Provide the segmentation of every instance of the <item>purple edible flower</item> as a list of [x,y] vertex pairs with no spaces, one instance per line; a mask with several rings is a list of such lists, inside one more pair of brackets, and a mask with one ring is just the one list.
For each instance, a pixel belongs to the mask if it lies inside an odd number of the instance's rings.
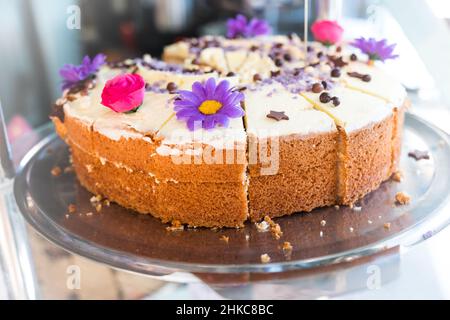
[[266,35],[271,33],[271,29],[268,23],[264,20],[253,18],[249,21],[244,15],[239,14],[233,19],[229,19],[227,22],[227,38],[234,38],[241,37],[248,38],[261,35]]
[[398,55],[394,55],[393,52],[397,44],[388,45],[386,39],[378,40],[372,38],[366,39],[362,37],[355,40],[351,45],[359,49],[364,53],[368,55],[370,61],[379,60],[383,62],[388,59],[394,59],[398,57]]
[[244,116],[244,111],[240,104],[244,99],[244,95],[240,92],[234,91],[230,88],[230,84],[226,79],[216,84],[215,78],[209,78],[205,84],[196,81],[192,86],[192,91],[184,90],[179,90],[179,99],[174,102],[177,119],[187,121],[187,127],[192,131],[196,130],[200,122],[203,129],[212,129],[218,124],[224,127],[228,126],[230,118],[238,118]]
[[85,80],[91,75],[98,71],[100,67],[104,64],[106,60],[106,56],[102,54],[98,54],[91,60],[90,56],[85,56],[82,61],[81,65],[75,66],[77,65],[67,64],[62,67],[59,72],[60,75],[63,79],[62,88],[63,90],[70,89],[81,81]]

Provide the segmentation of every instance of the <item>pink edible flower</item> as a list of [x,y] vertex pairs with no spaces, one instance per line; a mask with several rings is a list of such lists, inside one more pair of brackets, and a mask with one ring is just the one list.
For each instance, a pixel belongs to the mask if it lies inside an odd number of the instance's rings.
[[311,30],[314,36],[315,40],[327,46],[333,45],[337,43],[341,40],[344,30],[336,21],[326,20],[319,20],[312,25]]
[[142,104],[145,92],[145,81],[139,74],[121,74],[106,82],[106,83],[101,96],[102,99],[101,104],[111,109],[116,112],[127,112],[136,111]]

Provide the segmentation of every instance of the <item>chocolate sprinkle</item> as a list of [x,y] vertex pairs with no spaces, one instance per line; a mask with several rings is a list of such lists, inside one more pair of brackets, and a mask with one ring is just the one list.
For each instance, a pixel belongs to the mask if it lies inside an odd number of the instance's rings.
[[321,83],[325,91],[328,87],[328,83],[326,81],[322,81]]
[[408,153],[409,158],[410,157],[413,158],[417,161],[424,160],[429,160],[430,158],[428,151],[425,151],[415,150]]
[[353,61],[357,61],[358,59],[356,54],[351,54],[350,56],[350,60]]
[[363,74],[356,72],[348,72],[347,74],[351,77],[357,78],[365,82],[370,82],[371,80],[371,76],[367,74]]
[[278,49],[279,49],[283,47],[283,43],[277,43],[273,46]]
[[230,71],[231,72],[229,72],[225,75],[228,77],[234,77],[236,74],[235,73]]
[[289,120],[289,118],[287,115],[286,116],[284,111],[277,112],[279,111],[272,111],[272,109],[268,115],[267,113],[267,118],[269,118],[273,119],[277,121],[284,120]]
[[65,115],[62,105],[54,104],[52,110],[51,114],[50,115],[51,118],[54,117],[58,118],[62,123],[64,123]]
[[284,60],[289,62],[292,61],[292,57],[289,53],[285,53],[283,56]]
[[280,75],[281,73],[281,71],[279,70],[275,71],[271,71],[271,77],[276,77]]
[[319,65],[320,65],[320,61],[318,62],[317,62],[309,64],[310,67],[315,67]]

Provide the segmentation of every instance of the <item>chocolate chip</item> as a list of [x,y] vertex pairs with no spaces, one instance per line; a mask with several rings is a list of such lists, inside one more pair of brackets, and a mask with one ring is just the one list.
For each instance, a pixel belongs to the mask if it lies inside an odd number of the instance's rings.
[[250,47],[250,51],[254,52],[255,51],[256,51],[260,48],[258,47],[259,46],[253,45]]
[[322,81],[321,83],[324,89],[326,90],[328,87],[328,83],[326,81]]
[[283,65],[283,61],[281,59],[277,58],[274,62],[277,67],[281,67]]
[[314,51],[314,48],[310,46],[307,46],[307,52],[311,52]]
[[323,56],[323,52],[321,51],[320,50],[317,54],[317,58],[321,58]]
[[248,89],[247,88],[247,87],[244,86],[239,88],[238,87],[237,91],[242,92]]
[[284,60],[290,62],[292,60],[292,56],[288,53],[285,53],[283,56]]
[[261,75],[257,74],[254,74],[253,79],[253,81],[258,82],[256,81],[261,81],[262,79]]
[[312,92],[315,93],[319,93],[323,91],[324,89],[324,88],[321,83],[317,83],[313,84],[312,88]]
[[169,93],[173,94],[174,92],[175,94],[178,88],[177,85],[173,82],[169,82],[167,85],[167,87],[166,87]]
[[336,68],[331,71],[331,75],[332,77],[337,78],[341,76],[341,72],[340,69]]
[[358,59],[356,54],[351,54],[350,56],[350,60],[353,61],[357,61]]
[[319,97],[320,102],[325,103],[327,103],[331,101],[331,97],[330,96],[327,92],[323,92]]
[[236,74],[235,73],[230,71],[230,73],[229,71],[226,75],[226,77],[234,77]]
[[340,101],[338,97],[334,96],[336,97],[331,98],[333,105],[336,107],[340,105]]

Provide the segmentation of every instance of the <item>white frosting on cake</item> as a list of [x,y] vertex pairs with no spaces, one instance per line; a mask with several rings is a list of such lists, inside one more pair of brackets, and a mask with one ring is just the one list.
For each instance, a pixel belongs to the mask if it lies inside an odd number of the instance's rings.
[[[381,96],[387,99],[397,107],[401,106],[405,101],[407,94],[405,88],[397,81],[388,75],[379,68],[360,62],[354,62],[345,67],[342,73],[341,80],[343,80],[351,86],[356,88],[360,88],[371,92]],[[346,72],[357,72],[361,74],[368,74],[371,78],[371,82],[365,82],[357,78],[351,77]]]
[[310,99],[322,110],[326,111],[328,113],[342,124],[347,132],[351,132],[365,127],[373,123],[381,121],[392,115],[392,105],[383,100],[357,91],[342,87],[337,87],[329,92],[331,96],[337,96],[340,101],[340,106],[334,106],[332,102],[326,103],[321,103],[319,97],[321,95],[309,92],[304,94]]
[[[248,134],[262,138],[270,136],[281,136],[294,134],[305,135],[335,131],[336,127],[333,120],[324,113],[316,110],[304,99],[300,95],[291,93],[278,84],[264,86],[261,90],[253,91],[247,90],[245,103],[246,109],[246,121]],[[267,117],[270,111],[284,111],[289,120],[282,120],[278,121]]]
[[[341,78],[333,78],[335,84],[329,95],[339,97],[340,105],[336,107],[331,103],[324,104],[320,102],[320,94],[307,91],[296,94],[274,80],[271,84],[253,83],[253,75],[258,74],[263,78],[270,78],[271,72],[279,69],[268,55],[274,44],[283,43],[283,49],[292,55],[292,61],[285,61],[284,67],[294,68],[304,66],[304,46],[298,37],[272,36],[244,39],[206,38],[219,40],[222,47],[210,47],[199,51],[200,63],[215,68],[218,72],[202,73],[201,71],[189,73],[155,70],[139,63],[137,72],[151,85],[162,90],[146,92],[143,104],[135,113],[116,113],[101,104],[101,95],[105,82],[124,70],[103,67],[97,76],[97,84],[85,97],[78,93],[76,99],[63,105],[66,115],[76,118],[100,133],[114,140],[122,138],[140,138],[152,143],[150,137],[156,134],[163,138],[157,152],[161,155],[177,155],[181,152],[196,154],[202,151],[197,144],[210,145],[217,149],[245,148],[247,134],[259,137],[297,135],[332,132],[336,130],[336,124],[342,125],[348,133],[360,129],[391,116],[393,108],[401,106],[406,98],[405,88],[378,68],[359,62],[350,62],[348,66],[341,68]],[[188,129],[185,121],[176,118],[173,108],[175,95],[165,91],[168,82],[173,82],[181,89],[190,89],[194,81],[203,81],[211,77],[218,78],[220,72],[225,73],[236,72],[236,76],[227,78],[233,86],[244,85],[249,87],[244,91],[246,112],[244,129],[243,119],[230,119],[230,124],[228,128],[217,127],[211,130],[199,129],[193,132]],[[164,49],[166,58],[188,60],[194,57],[187,42],[179,42]],[[326,60],[316,67],[308,67],[304,70],[317,82],[330,75],[331,69]],[[267,117],[270,111],[283,111],[290,119],[277,121]],[[360,79],[348,76],[346,72],[355,72],[371,75],[371,82],[365,82]],[[255,45],[263,50],[248,50]],[[331,49],[320,48],[327,54]],[[317,43],[311,47],[320,47]],[[190,146],[187,150],[182,146]]]

